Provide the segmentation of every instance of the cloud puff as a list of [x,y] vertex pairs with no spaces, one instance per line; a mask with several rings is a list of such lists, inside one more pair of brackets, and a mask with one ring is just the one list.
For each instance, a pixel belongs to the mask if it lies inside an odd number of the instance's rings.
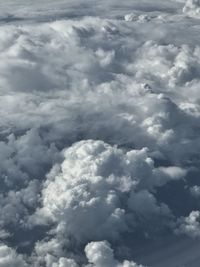
[[71,259],[61,258],[60,258],[58,263],[54,263],[53,262],[52,267],[75,267],[79,266],[75,263],[75,261]]
[[146,14],[139,15],[132,13],[128,14],[127,13],[124,17],[125,21],[129,22],[131,21],[146,22],[151,20],[152,18]]
[[191,187],[190,190],[190,191],[193,197],[194,196],[195,198],[199,198],[200,196],[200,186],[194,185],[196,186]]
[[195,238],[200,236],[200,212],[198,211],[192,211],[189,215],[188,217],[182,218],[179,221],[180,225],[176,232],[180,234],[184,234],[192,237]]
[[186,14],[190,16],[198,17],[200,14],[200,1],[198,0],[187,0],[184,6],[183,11]]
[[16,254],[16,252],[11,248],[4,244],[0,244],[0,266],[3,267],[14,267],[12,266],[21,267],[26,267],[27,265],[23,259],[23,257]]
[[105,241],[100,241],[102,242],[92,242],[88,244],[85,248],[85,252],[89,262],[92,263],[87,267],[91,266],[96,267],[103,267],[101,266],[110,267],[142,267],[142,265],[137,265],[136,263],[128,261],[124,261],[123,263],[119,263],[118,261],[114,259],[113,251],[111,248],[109,243]]
[[[150,190],[157,187],[163,185],[173,178],[161,169],[155,169],[152,159],[148,155],[146,149],[138,150],[133,150],[126,153],[122,150],[111,146],[101,141],[88,140],[79,142],[67,149],[63,153],[64,159],[61,165],[56,165],[48,175],[42,191],[42,208],[37,211],[31,220],[36,224],[56,223],[58,236],[65,235],[69,238],[71,236],[79,243],[84,243],[88,241],[103,238],[110,240],[118,239],[121,233],[126,232],[134,232],[138,224],[144,224],[145,231],[154,232],[153,228],[149,227],[149,221],[163,217],[163,221],[158,228],[169,227],[171,217],[171,213],[168,207],[164,204],[158,202]],[[80,220],[83,224],[80,228]]]
[[[156,82],[163,83],[166,88],[166,84],[173,88],[178,85],[183,85],[186,83],[198,78],[198,76],[200,61],[198,54],[199,47],[191,47],[187,45],[182,45],[181,47],[171,44],[165,45],[161,45],[153,41],[147,41],[137,52],[136,54],[138,58],[134,63],[129,65],[128,68],[132,71],[136,71],[137,77]],[[151,65],[151,68],[148,67]],[[154,57],[154,61],[152,61]]]

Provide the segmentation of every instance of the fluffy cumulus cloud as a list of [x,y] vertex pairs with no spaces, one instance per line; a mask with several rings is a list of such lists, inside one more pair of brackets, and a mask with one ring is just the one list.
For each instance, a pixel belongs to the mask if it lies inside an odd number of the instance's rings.
[[[33,217],[37,224],[50,220],[58,224],[57,232],[64,231],[68,236],[71,235],[76,239],[78,243],[90,240],[105,238],[112,239],[119,238],[120,233],[126,231],[133,231],[134,225],[134,216],[145,222],[144,217],[150,220],[156,217],[165,217],[170,219],[170,210],[166,205],[158,203],[152,193],[147,190],[165,183],[173,178],[163,170],[154,168],[152,159],[148,157],[146,149],[138,150],[133,150],[126,153],[116,147],[112,147],[101,141],[82,141],[76,144],[64,151],[64,160],[61,166],[55,166],[49,174],[42,191],[42,203],[43,207]],[[80,221],[82,225],[80,228]]]
[[91,264],[88,265],[88,267],[99,267],[103,266],[108,267],[142,267],[142,265],[137,265],[136,263],[128,261],[127,260],[122,263],[120,263],[114,258],[113,251],[111,248],[109,243],[105,241],[102,241],[98,242],[92,242],[88,244],[85,248],[85,252],[88,259],[88,260]]
[[[187,252],[181,242],[198,244],[200,235],[200,201],[200,185],[199,181],[200,167],[200,140],[199,136],[200,110],[199,88],[200,84],[200,57],[199,24],[200,5],[198,0],[181,0],[164,2],[160,0],[124,1],[94,1],[46,0],[41,3],[37,1],[30,5],[24,0],[9,0],[4,4],[0,4],[0,201],[0,267],[30,266],[41,267],[135,267],[150,266],[154,267],[199,266],[200,259],[189,244]],[[179,255],[174,259],[174,251],[179,251]]]

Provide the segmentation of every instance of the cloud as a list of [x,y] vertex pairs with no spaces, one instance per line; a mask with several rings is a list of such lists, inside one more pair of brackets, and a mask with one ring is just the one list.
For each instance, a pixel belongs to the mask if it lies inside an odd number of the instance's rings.
[[113,251],[111,248],[109,243],[105,241],[100,241],[102,242],[92,242],[87,245],[85,249],[86,255],[91,265],[88,265],[88,267],[90,266],[99,267],[103,266],[108,267],[142,267],[142,265],[137,265],[136,263],[125,260],[123,263],[119,263],[118,261],[114,259]]
[[199,198],[200,196],[200,187],[196,185],[192,187],[191,186],[190,191],[193,197],[194,196],[195,198]]
[[180,234],[184,234],[190,236],[194,238],[196,238],[200,236],[200,221],[199,223],[200,217],[200,212],[198,211],[192,211],[189,215],[188,217],[182,218],[179,221],[180,225],[176,232]]
[[72,259],[60,258],[58,263],[53,263],[52,267],[75,267],[79,266],[74,262],[76,261],[70,260]]
[[[3,259],[8,261],[2,266],[12,266],[14,261],[20,266],[72,267],[81,266],[138,266],[133,260],[149,265],[159,266],[160,250],[155,246],[163,247],[168,246],[168,238],[173,238],[175,245],[178,238],[173,232],[190,236],[198,236],[199,226],[199,216],[198,212],[200,143],[199,134],[200,103],[199,94],[199,77],[200,61],[199,52],[198,1],[171,1],[165,2],[156,0],[130,1],[78,1],[74,2],[61,0],[56,1],[35,2],[30,6],[25,0],[19,1],[8,0],[5,5],[0,5],[0,117],[0,238],[2,242]],[[155,260],[148,258],[147,252],[154,249]],[[166,266],[164,258],[161,266]]]
[[187,0],[184,6],[183,11],[185,14],[191,16],[198,17],[200,13],[200,4],[199,0]]
[[21,267],[26,267],[27,265],[23,259],[24,258],[20,255],[17,255],[15,251],[11,248],[4,244],[0,244],[0,266],[3,267],[14,267],[12,266]]
[[[152,189],[157,185],[154,179],[154,173],[156,170],[153,165],[153,161],[148,157],[146,149],[138,150],[134,150],[124,153],[123,150],[111,146],[101,141],[88,140],[77,143],[64,151],[64,160],[60,166],[56,165],[49,174],[42,191],[42,208],[37,211],[34,219],[36,224],[39,223],[51,221],[58,224],[58,231],[64,231],[68,236],[72,235],[78,242],[102,238],[114,239],[118,238],[120,233],[126,231],[135,231],[129,228],[127,220],[131,213],[135,213],[135,216],[142,214],[144,218],[150,219],[155,216],[163,216],[170,219],[170,211],[166,205],[158,204],[152,193],[147,191],[146,188]],[[80,228],[80,220],[83,226]],[[131,224],[135,225],[132,220]],[[159,181],[159,185],[163,181]]]

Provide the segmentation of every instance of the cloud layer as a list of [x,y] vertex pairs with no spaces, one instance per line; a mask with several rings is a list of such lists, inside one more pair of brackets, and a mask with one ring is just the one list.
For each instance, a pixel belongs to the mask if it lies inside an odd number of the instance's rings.
[[[199,53],[200,49],[198,20],[200,7],[198,1],[169,1],[165,4],[162,0],[124,1],[102,1],[101,5],[96,1],[46,1],[29,5],[24,1],[9,1],[1,9],[0,24],[0,178],[0,267],[24,266],[67,267],[139,267],[146,266],[159,267],[183,265],[192,267],[199,266],[199,257],[189,248],[184,250],[180,243],[198,242],[200,234],[199,215],[199,205],[200,187],[199,178],[200,140],[199,136],[200,108],[199,86],[200,62]],[[175,258],[173,253],[180,247],[179,255]],[[173,241],[173,252],[169,247]]]

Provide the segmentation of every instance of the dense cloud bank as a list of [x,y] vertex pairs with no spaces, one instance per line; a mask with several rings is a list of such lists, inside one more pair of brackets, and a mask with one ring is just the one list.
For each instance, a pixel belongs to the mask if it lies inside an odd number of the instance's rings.
[[193,244],[198,248],[200,233],[200,184],[199,180],[200,168],[200,123],[200,53],[199,28],[200,4],[197,0],[163,2],[158,0],[146,1],[102,2],[102,6],[91,1],[79,1],[76,5],[70,1],[47,1],[30,4],[9,0],[2,9],[0,17],[0,178],[0,267],[137,267],[147,266],[154,267],[199,266],[200,260],[198,253]]

